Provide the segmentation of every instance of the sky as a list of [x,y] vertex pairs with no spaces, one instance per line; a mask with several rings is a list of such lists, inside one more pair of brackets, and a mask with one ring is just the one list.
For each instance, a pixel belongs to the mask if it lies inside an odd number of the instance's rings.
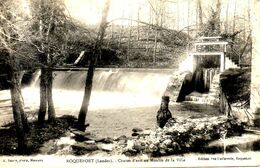
[[[103,6],[105,0],[65,0],[65,3],[71,15],[72,16],[88,24],[97,24],[100,22],[101,18],[101,13]],[[108,20],[110,20],[118,18],[125,17],[129,16],[131,12],[136,13],[135,9],[137,8],[139,0],[130,0],[132,1],[126,0],[111,0],[110,10],[109,13]],[[127,22],[121,22],[121,24],[127,24]]]
[[[154,6],[160,0],[111,0],[111,2],[108,19],[109,21],[117,19],[112,23],[116,24],[121,24],[126,25],[130,24],[129,20],[117,20],[120,18],[130,18],[131,15],[133,20],[137,20],[137,14],[139,10],[139,19],[145,22],[149,22],[150,5],[148,1]],[[165,25],[168,28],[177,29],[181,29],[189,25],[195,24],[196,16],[196,0],[167,0],[166,7],[167,7],[165,12],[167,15]],[[101,14],[103,5],[106,0],[64,0],[66,6],[70,15],[74,18],[88,25],[95,25],[100,23],[101,19]],[[226,12],[227,6],[229,7],[228,18],[230,22],[234,17],[234,11],[236,8],[237,18],[242,18],[240,17],[246,13],[246,9],[250,0],[221,0],[222,6],[222,20],[225,21],[226,17]],[[202,4],[204,21],[209,16],[207,11],[210,11],[210,6],[215,6],[216,0],[201,0]],[[22,4],[26,12],[29,13],[29,8],[26,4],[26,0],[18,0],[23,2]],[[190,10],[189,18],[189,22],[188,19],[187,11]],[[132,22],[132,25],[138,24],[136,22]],[[180,19],[175,19],[177,15]],[[190,7],[188,8],[188,1]]]
[[[123,17],[128,18],[132,14],[132,18],[137,20],[137,14],[139,8],[139,16],[142,21],[148,22],[149,18],[149,5],[148,1],[151,1],[153,5],[159,0],[111,0],[110,9],[108,19],[109,20],[117,19]],[[167,0],[166,7],[167,5],[167,12],[169,17],[167,18],[168,22],[170,28],[174,28],[179,27],[180,29],[195,21],[196,17],[196,0],[172,0]],[[105,0],[65,0],[65,3],[72,17],[76,18],[81,21],[91,25],[100,23],[101,17],[101,11]],[[235,8],[237,15],[241,15],[246,7],[249,0],[221,0],[222,6],[222,20],[226,19],[226,10],[227,6],[229,6],[229,11],[228,15],[230,20],[232,19]],[[207,12],[205,12],[210,10],[210,6],[215,6],[216,0],[201,0],[203,6],[204,12],[204,17],[207,18],[209,17]],[[127,20],[114,22],[116,24],[124,24],[126,25],[130,23]],[[189,1],[190,7],[189,24],[187,17],[188,5],[188,1]],[[177,13],[179,16],[180,20],[175,20]],[[176,5],[180,6],[178,11]],[[178,26],[177,26],[175,22],[178,22]],[[228,1],[229,5],[227,5]]]

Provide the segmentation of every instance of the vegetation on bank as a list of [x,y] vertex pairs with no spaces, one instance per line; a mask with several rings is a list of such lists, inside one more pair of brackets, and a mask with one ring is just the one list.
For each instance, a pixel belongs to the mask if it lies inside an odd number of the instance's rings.
[[[40,149],[47,141],[55,139],[59,139],[60,137],[65,136],[65,134],[69,128],[74,127],[76,122],[76,118],[72,116],[64,116],[57,118],[55,123],[47,123],[42,126],[38,126],[40,125],[35,121],[28,122],[30,129],[26,135],[27,147],[23,154],[24,155],[29,155],[40,154]],[[0,155],[20,155],[22,152],[17,150],[18,146],[16,136],[16,130],[15,125],[14,123],[10,123],[6,125],[5,125],[0,128]]]
[[240,108],[249,108],[250,102],[250,97],[251,73],[251,69],[249,68],[242,68],[240,69],[229,69],[222,73],[220,77],[221,87],[223,91],[226,95],[229,102],[229,103],[234,104],[238,104],[242,107]]

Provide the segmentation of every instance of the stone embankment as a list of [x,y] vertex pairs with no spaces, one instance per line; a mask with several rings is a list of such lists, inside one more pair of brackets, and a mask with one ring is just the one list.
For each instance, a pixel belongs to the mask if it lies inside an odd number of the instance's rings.
[[[233,119],[229,119],[224,116],[217,117],[193,119],[188,118],[172,119],[169,120],[165,127],[154,130],[144,130],[140,128],[134,128],[133,131],[132,137],[121,136],[116,138],[99,138],[89,132],[83,132],[71,129],[67,132],[66,137],[47,143],[42,148],[42,153],[61,155],[74,154],[72,155],[104,156],[119,155],[134,156],[144,154],[152,156],[160,156],[177,154],[181,154],[187,152],[203,152],[203,148],[211,141],[219,139],[226,136],[230,136],[236,133],[242,133],[245,127],[245,125]],[[52,146],[52,149],[47,147]]]

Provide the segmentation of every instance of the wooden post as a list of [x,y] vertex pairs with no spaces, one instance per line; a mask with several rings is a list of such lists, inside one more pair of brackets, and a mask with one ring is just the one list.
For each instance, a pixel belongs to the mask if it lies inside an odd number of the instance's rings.
[[220,56],[220,72],[223,72],[225,69],[225,56],[223,52]]
[[169,96],[162,96],[162,100],[160,108],[158,112],[157,113],[157,125],[161,128],[163,128],[170,118],[172,118],[172,115],[168,107],[170,99],[169,100]]
[[195,71],[197,62],[194,54],[190,53],[190,56],[192,59],[191,58],[192,62],[192,66],[191,69],[193,73]]

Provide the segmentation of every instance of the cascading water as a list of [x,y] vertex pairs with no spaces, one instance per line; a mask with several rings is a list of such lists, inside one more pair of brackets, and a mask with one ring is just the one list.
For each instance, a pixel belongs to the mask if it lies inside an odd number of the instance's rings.
[[188,74],[186,75],[179,93],[177,100],[177,102],[186,101],[192,101],[196,103],[199,103],[216,104],[219,94],[218,96],[219,87],[218,89],[219,84],[219,80],[217,80],[217,78],[213,83],[214,76],[216,79],[216,76],[219,72],[219,69],[213,68],[199,68],[198,70],[197,68],[193,74]]
[[209,91],[212,83],[213,79],[214,76],[219,73],[219,69],[213,68],[204,68],[203,70],[204,78],[203,76],[204,84],[205,91]]
[[[171,71],[163,70],[135,69],[97,69],[94,76],[92,93],[89,108],[90,110],[105,109],[141,107],[158,105],[160,101],[168,82]],[[54,71],[53,96],[55,107],[57,111],[68,110],[68,109],[73,113],[78,112],[81,105],[83,96],[86,76],[87,71]],[[23,94],[27,108],[33,109],[37,109],[39,106],[39,71],[34,76],[34,82],[32,82],[31,86],[23,90]]]

